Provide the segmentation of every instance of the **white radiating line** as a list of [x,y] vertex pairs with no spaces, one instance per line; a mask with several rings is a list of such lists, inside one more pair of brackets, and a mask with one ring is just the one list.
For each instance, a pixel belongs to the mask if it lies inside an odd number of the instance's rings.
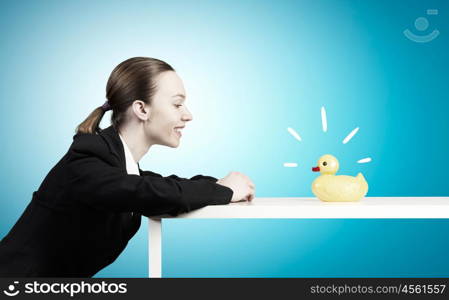
[[298,164],[296,163],[284,163],[283,166],[286,167],[297,167]]
[[364,158],[357,161],[357,163],[367,163],[372,161],[372,160],[369,156],[368,158]]
[[359,128],[358,126],[357,128],[353,129],[355,130],[352,130],[350,134],[348,134],[343,141],[343,144],[345,144],[351,140],[354,135],[358,132]]
[[299,141],[301,141],[302,140],[298,133],[293,129],[289,127],[288,129],[287,127],[288,132]]
[[321,111],[322,125],[323,132],[327,132],[327,120],[326,111],[324,107],[325,106],[321,107]]

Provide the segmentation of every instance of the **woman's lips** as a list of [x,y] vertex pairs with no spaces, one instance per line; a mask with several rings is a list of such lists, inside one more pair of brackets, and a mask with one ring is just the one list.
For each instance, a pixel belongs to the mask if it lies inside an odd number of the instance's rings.
[[179,128],[175,128],[174,130],[176,135],[180,138],[181,138],[182,134]]

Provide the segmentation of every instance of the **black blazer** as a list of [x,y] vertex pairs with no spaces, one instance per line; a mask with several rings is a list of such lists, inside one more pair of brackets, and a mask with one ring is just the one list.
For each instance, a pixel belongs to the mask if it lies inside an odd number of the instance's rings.
[[216,178],[198,175],[190,179],[180,178],[174,175],[164,177],[152,172],[139,170],[141,175],[127,175],[124,148],[116,130],[111,126],[97,134],[76,134],[68,151],[47,175],[20,218],[0,243],[0,277],[90,277],[115,260],[140,227],[141,215],[150,216],[165,214],[175,215],[209,205],[228,204],[232,197],[232,190],[216,183]]

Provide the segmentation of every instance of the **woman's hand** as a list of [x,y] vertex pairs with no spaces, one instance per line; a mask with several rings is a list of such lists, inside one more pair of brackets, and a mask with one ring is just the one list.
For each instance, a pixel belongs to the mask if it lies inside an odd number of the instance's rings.
[[254,199],[255,195],[255,186],[253,182],[245,175],[241,173],[237,172],[230,172],[226,177],[219,179],[216,183],[227,187],[233,190],[233,195],[231,201],[232,202],[246,201],[250,201]]

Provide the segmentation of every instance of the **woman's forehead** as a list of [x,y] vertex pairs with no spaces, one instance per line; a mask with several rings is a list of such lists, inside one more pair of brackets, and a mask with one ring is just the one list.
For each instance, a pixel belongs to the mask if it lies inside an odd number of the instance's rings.
[[183,83],[179,76],[174,72],[172,71],[162,72],[158,79],[158,89],[160,93],[164,94],[164,96],[175,97],[173,96],[179,95],[183,95],[185,98],[185,91]]

